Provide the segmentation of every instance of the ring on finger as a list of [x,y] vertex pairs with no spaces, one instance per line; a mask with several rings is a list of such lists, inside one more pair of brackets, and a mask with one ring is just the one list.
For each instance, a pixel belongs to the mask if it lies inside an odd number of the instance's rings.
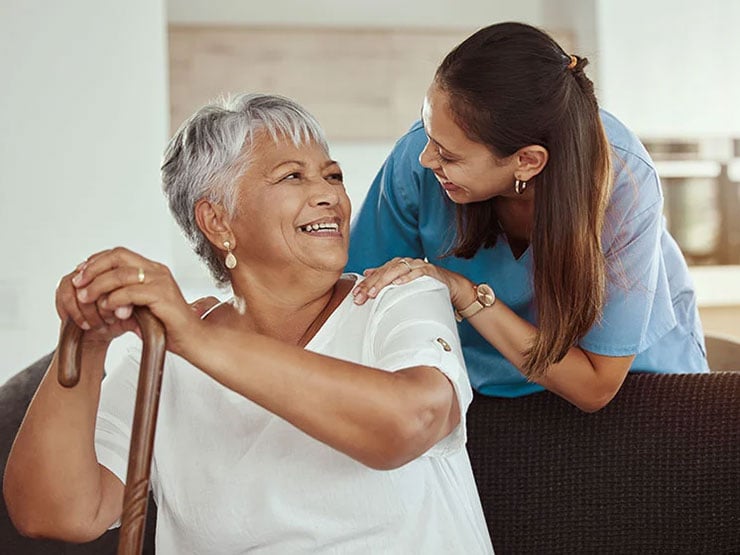
[[405,259],[404,258],[400,259],[399,263],[403,264],[407,267],[409,271],[412,271],[413,269],[409,262]]
[[145,273],[143,269],[144,268],[139,267],[138,269],[137,278],[139,284],[143,284],[145,280]]

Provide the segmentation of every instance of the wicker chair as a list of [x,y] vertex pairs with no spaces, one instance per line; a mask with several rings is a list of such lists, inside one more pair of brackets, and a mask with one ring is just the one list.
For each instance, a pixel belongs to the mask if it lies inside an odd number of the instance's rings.
[[722,372],[706,374],[630,374],[613,402],[595,414],[585,414],[548,391],[517,399],[476,397],[468,413],[468,449],[495,549],[499,554],[596,553],[740,553],[740,373]]
[[[518,399],[498,399],[476,396],[468,414],[468,448],[494,545],[499,555],[523,553],[740,553],[740,373],[716,373],[696,375],[667,375],[631,374],[615,399],[597,414],[585,414],[551,393],[541,393]],[[50,360],[47,356],[0,386],[0,472],[4,468],[10,446],[29,402]],[[8,517],[4,501],[0,498],[0,553],[27,555],[90,555],[114,553],[118,533],[112,530],[95,542],[79,545],[26,539],[18,535]],[[154,553],[155,508],[150,505],[144,553]]]

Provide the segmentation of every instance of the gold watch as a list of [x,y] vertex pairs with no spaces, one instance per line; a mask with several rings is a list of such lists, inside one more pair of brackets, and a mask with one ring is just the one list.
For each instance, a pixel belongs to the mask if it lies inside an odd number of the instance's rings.
[[496,300],[495,294],[492,288],[486,283],[482,283],[474,286],[474,290],[477,298],[469,305],[463,309],[459,310],[455,309],[455,316],[457,321],[460,322],[464,319],[472,317],[482,309],[493,306]]

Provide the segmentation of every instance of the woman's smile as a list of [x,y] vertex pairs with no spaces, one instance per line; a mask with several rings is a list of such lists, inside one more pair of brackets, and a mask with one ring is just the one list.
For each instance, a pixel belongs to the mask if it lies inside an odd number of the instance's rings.
[[342,238],[343,236],[340,218],[324,218],[300,225],[296,228],[301,232],[316,237],[329,238],[333,237]]

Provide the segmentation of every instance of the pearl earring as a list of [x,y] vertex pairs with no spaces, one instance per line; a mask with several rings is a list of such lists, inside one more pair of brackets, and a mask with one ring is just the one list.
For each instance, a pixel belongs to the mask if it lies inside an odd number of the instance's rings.
[[235,256],[232,251],[231,245],[229,241],[224,241],[223,245],[228,251],[224,261],[225,267],[231,270],[237,266],[237,260]]

